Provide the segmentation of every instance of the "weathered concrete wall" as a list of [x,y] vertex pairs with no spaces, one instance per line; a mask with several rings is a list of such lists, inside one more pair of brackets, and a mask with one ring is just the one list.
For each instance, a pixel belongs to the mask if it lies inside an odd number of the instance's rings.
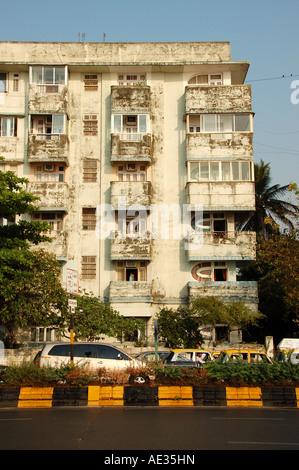
[[150,112],[150,86],[137,85],[135,86],[111,86],[111,107],[112,111],[117,111],[122,112],[126,111],[141,112]]
[[150,162],[152,155],[152,136],[149,134],[143,134],[141,139],[136,141],[128,140],[122,140],[121,135],[119,134],[111,134],[111,161],[134,161],[138,162],[141,161]]
[[195,113],[200,112],[209,113],[225,111],[226,112],[250,112],[252,108],[251,101],[251,85],[231,85],[229,86],[194,86],[186,87],[186,113]]
[[233,302],[243,300],[253,311],[257,311],[258,305],[258,291],[257,282],[252,281],[250,282],[235,281],[219,282],[214,281],[214,282],[188,282],[189,297],[190,301],[199,296],[214,296],[224,301]]
[[187,239],[188,240],[186,253],[189,261],[205,259],[224,259],[233,260],[231,259],[240,260],[254,260],[256,252],[255,248],[256,240],[256,236],[255,232],[223,232],[223,234],[205,233],[202,236],[202,242],[199,244],[198,235],[196,232],[189,232]]
[[199,160],[205,158],[217,159],[225,157],[229,157],[230,159],[241,158],[245,157],[252,160],[253,156],[253,133],[247,132],[240,132],[236,133],[224,134],[222,137],[214,133],[190,133],[186,135],[186,160]]
[[115,238],[111,239],[111,245],[110,260],[151,260],[151,242],[149,237],[145,238],[140,238],[142,237],[135,238],[116,232]]
[[43,43],[33,42],[29,43],[13,42],[6,42],[4,41],[0,43],[0,61],[9,62],[36,64],[44,64],[47,57],[47,64],[59,63],[84,64],[94,65],[101,64],[128,64],[141,63],[145,64],[166,63],[186,63],[194,61],[203,62],[220,61],[230,61],[230,42],[175,43],[71,43]]
[[222,210],[231,208],[231,210],[255,210],[255,195],[254,182],[209,182],[205,183],[202,182],[198,183],[187,183],[187,200],[190,205],[202,204],[205,209],[216,210]]
[[131,205],[138,204],[148,208],[151,203],[151,186],[152,186],[150,181],[134,181],[130,182],[116,181],[111,181],[111,204],[116,207],[118,206],[118,197],[125,197],[126,204],[130,206]]

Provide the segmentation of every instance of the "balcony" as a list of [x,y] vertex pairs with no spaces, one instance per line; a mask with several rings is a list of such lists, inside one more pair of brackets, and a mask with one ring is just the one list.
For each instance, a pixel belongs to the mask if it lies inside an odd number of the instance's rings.
[[148,233],[142,235],[140,234],[131,234],[131,236],[122,232],[115,232],[115,238],[111,238],[111,245],[110,260],[151,260],[151,243],[150,234]]
[[202,86],[187,86],[185,94],[185,109],[187,114],[198,113],[231,112],[235,113],[242,112],[251,112],[252,107],[251,96],[251,86],[249,85],[208,86]]
[[229,210],[243,210],[255,211],[255,183],[250,181],[230,182],[218,181],[216,182],[191,182],[187,183],[187,203],[193,206],[198,205],[202,205],[204,210],[214,210],[218,211]]
[[40,201],[37,201],[36,205],[41,209],[51,209],[66,210],[68,203],[69,188],[67,183],[61,182],[32,182],[28,184],[28,191],[34,195],[40,197]]
[[147,208],[150,206],[151,200],[151,183],[147,181],[136,181],[132,182],[116,181],[111,181],[111,204],[116,207],[119,201],[119,197],[125,198],[126,206],[131,206],[136,204],[141,205]]
[[49,252],[55,254],[56,258],[59,259],[67,259],[67,232],[65,231],[51,231],[48,236],[52,238],[52,242],[45,242],[39,243],[38,247],[35,248],[37,249],[44,249]]
[[151,134],[146,133],[126,134],[120,134],[116,133],[111,135],[111,161],[134,161],[139,162],[137,161],[151,162],[152,148],[152,143]]
[[230,132],[228,133],[223,133],[219,134],[215,133],[188,133],[186,136],[186,144],[187,160],[207,158],[217,158],[228,157],[232,158],[253,157],[253,134],[250,132]]
[[151,282],[133,281],[110,281],[109,302],[151,302],[152,299],[151,294],[152,286]]
[[30,134],[28,144],[28,161],[33,163],[34,162],[68,162],[69,144],[69,140],[67,135],[63,134]]
[[237,231],[227,232],[197,232],[193,231],[188,233],[188,235],[185,240],[185,248],[188,261],[197,261],[205,259],[214,260],[254,260],[255,258],[256,233],[244,231],[244,232]]
[[258,285],[256,281],[227,281],[223,282],[219,281],[211,281],[207,282],[189,282],[188,287],[189,303],[197,297],[210,296],[214,296],[226,302],[242,301],[252,309],[252,310],[257,311],[258,307]]
[[117,86],[111,86],[111,107],[112,111],[116,111],[115,110],[123,112],[127,111],[142,112],[150,112],[150,87],[145,85],[135,85],[131,86],[123,85]]
[[51,111],[55,111],[57,113],[67,113],[68,103],[67,96],[68,98],[68,90],[67,86],[61,84],[59,85],[35,85],[31,84],[29,87],[29,95],[28,108],[30,113],[47,113]]

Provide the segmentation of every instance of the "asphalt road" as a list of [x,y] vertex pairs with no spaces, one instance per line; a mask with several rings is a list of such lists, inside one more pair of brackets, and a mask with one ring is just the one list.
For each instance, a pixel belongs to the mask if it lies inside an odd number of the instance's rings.
[[187,451],[183,455],[191,455],[193,450],[299,450],[299,409],[247,408],[208,408],[192,407],[184,408],[140,407],[90,408],[69,407],[65,408],[35,409],[22,409],[14,408],[0,409],[0,450],[104,450],[101,454],[102,458],[110,458],[114,451],[129,450],[134,455],[134,450],[150,450]]

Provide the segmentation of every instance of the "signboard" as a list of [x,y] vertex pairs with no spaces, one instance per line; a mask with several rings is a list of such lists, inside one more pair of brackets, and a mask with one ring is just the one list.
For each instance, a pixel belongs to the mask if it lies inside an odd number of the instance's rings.
[[66,289],[67,293],[74,294],[79,294],[79,278],[78,271],[76,270],[71,269],[67,268],[66,271],[67,275],[66,282]]
[[69,299],[68,302],[68,306],[71,307],[77,307],[77,300],[71,299]]

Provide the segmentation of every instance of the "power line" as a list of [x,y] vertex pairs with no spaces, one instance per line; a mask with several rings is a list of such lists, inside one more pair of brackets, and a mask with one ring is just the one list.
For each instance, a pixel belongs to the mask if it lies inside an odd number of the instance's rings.
[[277,77],[272,77],[266,78],[256,79],[245,81],[245,83],[253,82],[268,81],[284,79],[288,78],[292,78],[299,77],[299,74],[291,74],[289,75],[284,75]]
[[272,131],[266,130],[255,125],[254,128],[270,134],[279,135],[288,135],[295,134],[299,133],[299,130],[295,131],[287,132],[282,132]]
[[258,145],[269,148],[279,150],[279,151],[289,155],[299,155],[299,152],[294,150],[285,149],[278,147],[268,145],[257,142],[255,142],[254,145]]

